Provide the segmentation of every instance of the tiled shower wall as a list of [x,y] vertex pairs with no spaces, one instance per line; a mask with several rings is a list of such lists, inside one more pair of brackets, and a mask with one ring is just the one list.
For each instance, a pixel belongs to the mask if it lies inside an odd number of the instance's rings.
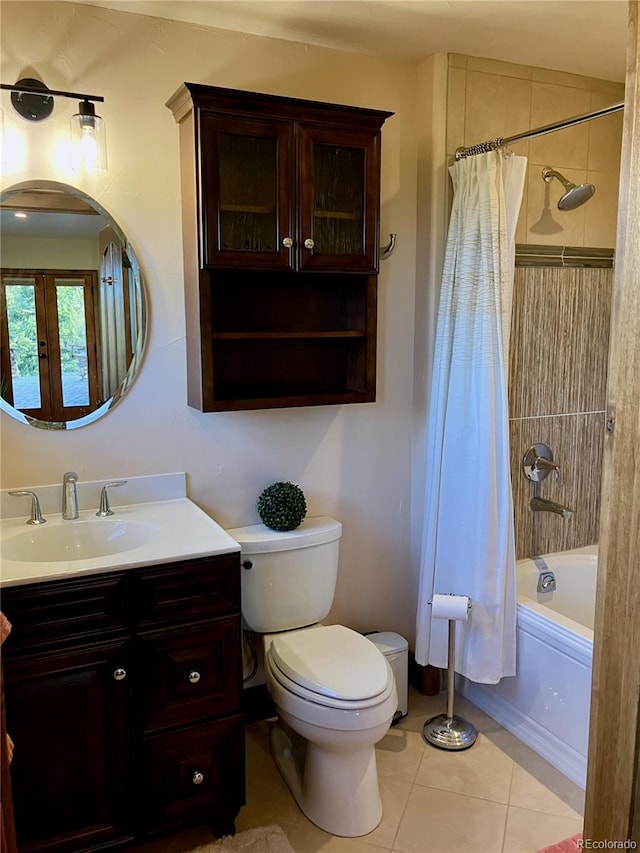
[[[514,152],[528,157],[527,178],[515,242],[569,246],[615,247],[615,238],[622,123],[622,112],[614,114],[549,134],[514,143],[511,147]],[[624,100],[624,84],[539,68],[456,54],[449,54],[446,153],[453,158],[456,148],[514,134],[598,109]],[[559,182],[545,183],[540,175],[544,166],[551,166],[576,184],[588,182],[596,186],[596,193],[589,203],[573,211],[560,213],[555,206],[564,190]]]
[[[529,556],[587,545],[598,541],[601,471],[605,424],[606,382],[611,296],[613,269],[564,267],[516,267],[510,357],[509,394],[512,485],[514,501],[517,557]],[[522,473],[522,457],[531,446],[539,443],[548,444],[561,469],[562,483],[559,487],[552,474],[535,486]],[[540,496],[561,503],[575,511],[569,521],[551,512],[532,512],[528,506],[536,487]]]
[[[613,270],[607,269],[544,265],[534,257],[516,269],[510,359],[510,427],[517,556],[521,557],[580,546],[597,542],[605,412],[609,322]],[[528,156],[528,169],[516,238],[523,255],[532,253],[531,246],[614,248],[615,242],[622,119],[622,112],[512,145],[513,152]],[[461,55],[449,54],[447,106],[447,153],[452,163],[456,148],[521,132],[623,101],[624,84],[550,70]],[[535,489],[522,473],[521,460],[528,447],[541,442],[548,444],[562,470],[563,484],[559,489],[551,475],[538,487],[541,496],[571,507],[575,513],[568,522],[553,513],[532,513],[528,505]],[[556,204],[564,189],[558,181],[546,185],[540,174],[549,165],[577,184],[588,182],[596,185],[596,193],[588,203],[573,211],[558,212]]]

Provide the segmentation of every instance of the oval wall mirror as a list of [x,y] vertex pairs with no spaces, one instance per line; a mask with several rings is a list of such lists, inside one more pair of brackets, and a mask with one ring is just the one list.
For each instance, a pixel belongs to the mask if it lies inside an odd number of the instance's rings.
[[51,181],[32,181],[15,185],[0,194],[0,227],[2,232],[0,315],[0,408],[22,422],[41,429],[71,429],[87,425],[110,411],[128,391],[141,365],[147,326],[147,307],[144,284],[136,255],[123,232],[102,206],[77,188]]

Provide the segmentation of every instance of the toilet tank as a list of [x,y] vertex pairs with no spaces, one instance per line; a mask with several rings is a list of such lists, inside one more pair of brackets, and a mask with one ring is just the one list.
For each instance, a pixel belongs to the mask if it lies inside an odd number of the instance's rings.
[[337,576],[339,541],[342,530],[341,523],[327,516],[306,518],[296,530],[283,532],[273,530],[261,524],[227,530],[241,547],[242,613],[247,626],[255,632],[266,633],[289,630],[317,623],[326,616],[332,606]]

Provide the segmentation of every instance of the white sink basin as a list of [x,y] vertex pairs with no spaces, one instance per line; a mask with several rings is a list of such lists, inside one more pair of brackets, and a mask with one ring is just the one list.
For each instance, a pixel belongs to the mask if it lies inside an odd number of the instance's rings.
[[117,507],[115,516],[108,518],[96,518],[94,509],[81,512],[77,520],[63,520],[60,514],[46,514],[47,523],[37,526],[26,525],[24,517],[0,519],[0,586],[11,585],[142,566],[148,566],[240,551],[240,546],[215,522],[187,497],[159,501],[149,501]]
[[4,559],[19,562],[51,562],[85,560],[107,556],[135,549],[147,544],[161,533],[158,525],[142,521],[113,519],[99,519],[93,518],[62,522],[54,526],[48,525],[33,527],[8,539],[3,543],[2,554]]

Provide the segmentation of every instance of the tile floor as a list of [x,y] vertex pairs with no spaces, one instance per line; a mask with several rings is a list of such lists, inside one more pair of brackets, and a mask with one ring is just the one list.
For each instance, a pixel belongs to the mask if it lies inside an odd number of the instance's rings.
[[[247,805],[241,810],[236,825],[238,831],[275,822],[284,829],[296,853],[530,853],[582,831],[583,792],[484,713],[458,696],[455,711],[473,722],[479,733],[477,743],[469,750],[456,753],[442,751],[424,743],[420,734],[425,719],[446,709],[446,696],[425,697],[410,688],[409,714],[378,743],[377,758],[384,810],[382,823],[369,835],[356,839],[336,838],[315,827],[298,809],[278,773],[269,754],[269,720],[247,726]],[[200,827],[137,847],[136,853],[183,853],[212,840],[208,829]]]

